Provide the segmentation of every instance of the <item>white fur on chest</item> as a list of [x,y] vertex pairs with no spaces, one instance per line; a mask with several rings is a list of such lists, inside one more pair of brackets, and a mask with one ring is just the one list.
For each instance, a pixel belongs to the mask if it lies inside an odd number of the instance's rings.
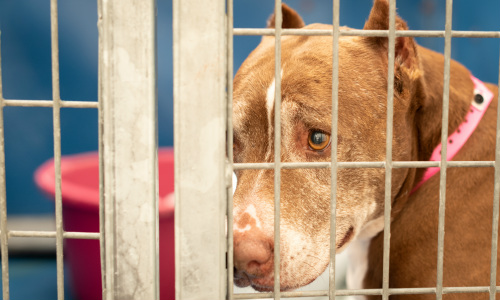
[[[384,226],[384,221],[383,217],[380,217],[367,223],[362,229],[355,240],[350,244],[346,250],[348,255],[349,260],[346,277],[346,282],[348,289],[363,289],[363,281],[368,269],[368,253],[371,240],[373,237],[383,230]],[[360,300],[366,299],[366,296],[356,296],[355,299]]]

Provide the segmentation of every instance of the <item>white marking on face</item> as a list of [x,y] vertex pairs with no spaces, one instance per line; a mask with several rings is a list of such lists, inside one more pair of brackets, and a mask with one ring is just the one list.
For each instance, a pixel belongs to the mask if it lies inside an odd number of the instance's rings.
[[270,127],[272,127],[271,124],[273,124],[272,119],[272,110],[274,106],[275,100],[275,79],[274,77],[270,85],[267,90],[266,97],[266,102],[267,114]]
[[232,178],[232,194],[234,195],[236,189],[237,183],[237,178],[235,173],[233,171]]
[[[275,98],[276,88],[275,90],[276,84],[276,78],[274,77],[270,85],[267,90],[266,95],[266,104],[267,112],[270,128],[271,128],[274,123],[272,119],[272,110],[274,107],[275,102]],[[283,81],[283,69],[282,67],[280,74],[281,81]]]
[[[257,215],[257,211],[254,205],[250,204],[246,209],[247,210],[243,211],[241,215],[243,215],[248,214],[248,215],[251,219],[255,220],[255,227],[261,229],[262,229],[261,221],[260,220]],[[243,233],[252,229],[252,227],[250,224],[246,224],[245,227],[241,228],[236,224],[235,225],[234,230]]]
[[[274,121],[272,117],[272,112],[275,105],[276,82],[276,78],[274,77],[270,85],[267,90],[266,95],[266,104],[268,120],[268,130],[269,146],[266,153],[266,159],[270,159],[273,155],[272,150],[272,146],[274,141],[274,137],[272,133],[273,131],[274,125]],[[280,74],[281,82],[283,82],[283,69],[282,67]]]
[[250,230],[251,228],[252,227],[248,224],[243,228],[235,227],[235,231],[237,231],[241,233],[243,233]]
[[255,206],[252,204],[251,203],[245,211],[247,213],[254,219],[255,219],[256,223],[256,227],[258,228],[262,228],[260,220],[257,215],[257,212]]

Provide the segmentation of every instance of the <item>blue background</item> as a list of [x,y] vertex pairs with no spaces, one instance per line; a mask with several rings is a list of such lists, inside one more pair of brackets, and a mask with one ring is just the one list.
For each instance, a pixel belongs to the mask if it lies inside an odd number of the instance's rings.
[[[50,7],[48,0],[0,0],[0,18],[3,95],[7,99],[33,99],[48,100],[52,98],[51,80]],[[37,189],[33,180],[33,173],[38,166],[53,156],[53,143],[52,110],[48,108],[30,108],[6,107],[4,111],[7,194],[8,215],[25,214],[53,214],[53,205]],[[59,0],[59,25],[61,96],[63,100],[97,101],[97,57],[98,53],[97,10],[97,0]],[[171,0],[158,0],[158,54],[159,140],[160,146],[171,146],[173,142],[172,7]],[[499,41],[494,39],[472,39],[454,38],[452,44],[452,57],[466,65],[480,80],[498,82],[499,58]],[[97,110],[62,108],[61,113],[62,137],[62,151],[64,155],[97,150]],[[500,1],[492,0],[454,1],[453,30],[500,30]],[[444,30],[445,0],[419,0],[415,1],[398,1],[398,12],[408,23],[410,29]],[[234,0],[235,13],[235,27],[263,27],[274,6],[273,0]],[[298,11],[307,23],[330,23],[332,19],[332,1],[288,0],[287,3]],[[355,28],[362,28],[371,8],[372,0],[342,0],[339,23]],[[234,37],[235,71],[252,49],[258,44],[260,37]],[[444,38],[416,38],[419,44],[443,52]],[[12,299],[26,299],[23,283],[12,278]],[[52,288],[48,291],[42,290],[36,299],[54,299],[56,291]],[[14,261],[12,277],[18,273]],[[43,272],[33,278],[47,278]],[[55,276],[52,284],[55,288]]]

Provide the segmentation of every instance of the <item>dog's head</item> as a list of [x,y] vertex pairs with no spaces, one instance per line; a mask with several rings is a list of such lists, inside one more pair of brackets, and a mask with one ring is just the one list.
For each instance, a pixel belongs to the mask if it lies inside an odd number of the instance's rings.
[[[281,162],[331,161],[332,65],[332,37],[282,36],[281,81]],[[339,42],[339,75],[338,162],[384,161],[386,152],[386,125],[388,57],[388,39],[381,37],[340,37]],[[283,169],[281,173],[280,224],[281,290],[293,289],[310,283],[324,271],[329,261],[330,227],[330,169]],[[251,286],[260,291],[272,290],[274,282],[273,260],[274,246],[274,170],[241,170],[236,172],[238,182],[234,198],[234,243],[235,283],[239,286]],[[240,68],[234,80],[234,159],[235,163],[274,162],[275,73],[274,66],[274,37],[265,37]],[[337,186],[336,237],[337,252],[342,251],[352,240],[368,233],[368,227],[373,227],[383,214],[385,169],[339,169]],[[421,74],[415,43],[411,37],[396,37],[395,58],[393,160],[412,160],[415,151],[413,118],[422,92]],[[376,0],[364,29],[389,29],[389,10],[387,0]],[[405,197],[413,181],[414,172],[407,169],[394,169],[392,179],[392,200]],[[283,4],[283,28],[304,27],[303,19],[294,11]],[[332,29],[329,25],[313,24],[303,28],[310,29]],[[406,23],[397,17],[397,30],[406,30]],[[267,24],[274,27],[274,15]],[[375,233],[382,229],[379,223],[375,228]]]

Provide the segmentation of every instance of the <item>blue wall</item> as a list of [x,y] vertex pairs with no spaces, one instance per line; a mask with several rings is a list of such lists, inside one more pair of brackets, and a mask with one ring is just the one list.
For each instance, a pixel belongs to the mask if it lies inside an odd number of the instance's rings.
[[[6,99],[52,99],[49,0],[0,0],[0,18],[3,92]],[[20,108],[8,107],[4,109],[8,214],[53,213],[53,206],[36,188],[33,181],[33,172],[43,162],[53,156],[52,113],[51,108]],[[64,100],[97,100],[97,5],[95,0],[59,0],[59,20],[61,95]],[[173,144],[172,85],[172,0],[158,0],[158,54],[159,142],[162,147]],[[491,82],[498,82],[498,71],[499,41],[492,39],[458,39],[453,39],[452,57],[466,65],[480,79]],[[64,108],[61,112],[62,136],[62,153],[69,154],[97,150],[97,113],[95,109],[74,109]],[[454,1],[453,30],[500,30],[500,1],[490,0]],[[444,30],[444,0],[419,0],[415,1],[398,1],[398,12],[408,23],[411,29]],[[273,10],[273,0],[235,0],[235,27],[262,27]],[[332,19],[332,1],[290,0],[287,3],[299,11],[307,23],[329,23]],[[361,29],[371,7],[372,0],[342,0],[341,5],[340,24]],[[261,37],[235,37],[235,69],[258,43]],[[437,38],[417,38],[420,44],[442,52],[445,39]]]

